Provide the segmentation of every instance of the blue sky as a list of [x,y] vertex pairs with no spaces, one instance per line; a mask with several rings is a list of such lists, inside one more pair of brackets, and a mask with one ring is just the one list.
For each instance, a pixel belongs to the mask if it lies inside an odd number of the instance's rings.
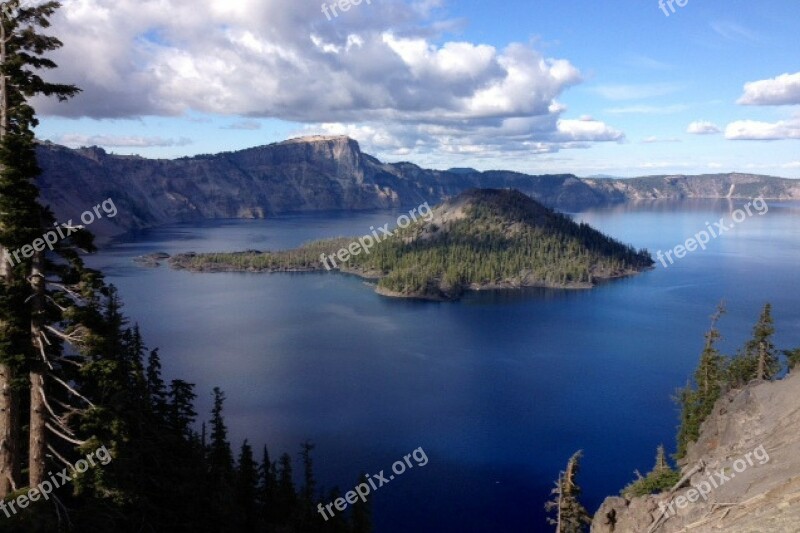
[[347,134],[360,141],[364,150],[388,161],[408,160],[429,167],[473,166],[480,169],[505,168],[534,173],[606,174],[624,176],[673,173],[748,172],[800,178],[800,5],[795,1],[689,0],[686,6],[660,9],[658,0],[617,0],[613,3],[571,0],[439,1],[367,0],[328,20],[321,10],[322,0],[67,0],[52,29],[66,44],[54,57],[61,67],[55,77],[84,87],[83,95],[69,103],[36,102],[43,117],[39,137],[71,146],[98,144],[113,152],[154,157],[172,157],[240,149],[309,134]]

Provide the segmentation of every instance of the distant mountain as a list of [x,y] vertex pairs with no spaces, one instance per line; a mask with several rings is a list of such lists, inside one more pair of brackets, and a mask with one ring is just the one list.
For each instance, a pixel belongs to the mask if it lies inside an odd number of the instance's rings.
[[95,222],[91,231],[104,235],[176,222],[220,218],[262,218],[284,213],[332,210],[355,210],[418,205],[424,202],[437,203],[471,188],[515,188],[551,207],[572,210],[628,201],[676,198],[749,198],[761,195],[769,199],[800,199],[800,181],[746,174],[728,174],[697,176],[658,176],[630,179],[580,179],[570,174],[538,176],[506,171],[480,172],[466,168],[449,171],[427,170],[408,162],[388,164],[362,152],[357,142],[346,137],[317,137],[301,138],[239,151],[168,160],[154,160],[133,156],[110,155],[99,147],[72,149],[48,143],[41,144],[38,150],[39,162],[44,171],[39,181],[42,201],[52,206],[59,220],[76,219],[81,213],[110,196],[120,211],[116,217]]
[[176,256],[169,261],[173,267],[206,272],[232,271],[269,272],[338,270],[378,281],[378,292],[388,296],[443,300],[458,299],[466,290],[531,287],[572,288],[591,288],[596,281],[631,275],[653,266],[653,261],[649,254],[624,245],[584,224],[579,224],[515,190],[476,189],[467,191],[432,210],[420,210],[423,218],[389,236],[376,241],[369,237],[320,241],[289,251],[194,254],[190,253]]

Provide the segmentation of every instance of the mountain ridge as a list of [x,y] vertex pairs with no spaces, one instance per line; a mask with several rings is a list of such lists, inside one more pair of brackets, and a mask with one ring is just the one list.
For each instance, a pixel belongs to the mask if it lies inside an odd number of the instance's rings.
[[696,176],[670,175],[622,179],[579,178],[571,174],[534,175],[502,170],[482,171],[462,167],[448,171],[426,169],[410,162],[385,163],[362,151],[357,141],[345,136],[316,136],[297,138],[241,150],[173,159],[148,159],[138,156],[110,154],[98,146],[73,149],[49,143],[40,144],[36,152],[43,172],[38,181],[43,204],[50,205],[59,219],[70,219],[106,198],[113,198],[122,215],[93,226],[93,231],[103,237],[160,225],[208,219],[261,218],[295,212],[365,210],[418,205],[424,202],[438,203],[473,188],[515,188],[550,207],[563,210],[575,210],[630,201],[695,198],[749,199],[760,195],[773,200],[800,200],[800,180],[737,173]]

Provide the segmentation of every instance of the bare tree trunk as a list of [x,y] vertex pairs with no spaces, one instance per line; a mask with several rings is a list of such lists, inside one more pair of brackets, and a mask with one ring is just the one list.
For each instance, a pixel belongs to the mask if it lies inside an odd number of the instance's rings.
[[47,412],[44,403],[44,376],[41,371],[35,370],[30,372],[30,391],[31,409],[29,437],[29,487],[36,487],[45,479],[46,461],[45,453],[46,449],[46,429],[45,425]]
[[31,338],[34,349],[39,349],[40,358],[32,362],[30,373],[30,416],[29,439],[29,486],[33,487],[38,485],[45,479],[46,423],[47,412],[44,400],[45,387],[44,372],[47,364],[44,337],[41,327],[44,309],[45,283],[43,268],[43,252],[37,252],[33,257],[30,282],[33,290],[32,303]]
[[19,476],[19,466],[17,460],[17,454],[19,439],[19,422],[18,418],[19,404],[17,392],[13,388],[14,377],[13,368],[9,365],[3,363],[0,367],[0,498],[5,498],[8,494],[16,489]]
[[[19,473],[19,466],[17,458],[19,441],[19,403],[18,394],[14,386],[14,368],[6,361],[1,361],[0,366],[0,498],[6,497],[11,491],[16,490]],[[0,75],[0,142],[5,137],[8,126],[8,113],[7,80],[5,75]],[[4,247],[0,246],[0,281],[7,289],[13,284],[13,270],[10,264],[10,254]],[[4,24],[0,24],[0,64],[6,64],[6,33]],[[0,338],[7,338],[9,324],[0,316]]]
[[765,380],[766,376],[766,351],[763,341],[759,345],[757,376],[757,380]]

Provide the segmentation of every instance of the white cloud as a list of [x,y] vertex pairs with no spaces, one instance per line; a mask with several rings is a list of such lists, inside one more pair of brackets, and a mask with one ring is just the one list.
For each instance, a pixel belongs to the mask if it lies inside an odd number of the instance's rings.
[[701,120],[699,121],[695,121],[689,124],[687,129],[687,133],[691,134],[702,135],[708,135],[722,133],[720,127],[709,121],[705,121]]
[[677,138],[660,138],[656,136],[648,136],[642,140],[642,143],[649,144],[664,143],[668,143],[681,142],[681,140]]
[[736,103],[744,105],[795,105],[800,104],[800,72],[792,74],[786,73],[775,78],[746,83],[744,87],[744,93]]
[[56,143],[71,147],[93,146],[112,147],[132,147],[136,148],[157,147],[186,146],[192,144],[192,140],[184,137],[177,139],[167,139],[159,137],[125,136],[91,135],[74,134],[65,134],[53,139]]
[[685,104],[673,104],[671,105],[662,106],[648,105],[637,105],[611,108],[606,110],[607,113],[616,114],[673,114],[682,112],[688,110],[689,106]]
[[783,121],[772,123],[749,120],[736,121],[728,125],[725,132],[726,138],[730,140],[777,140],[800,139],[800,116],[795,118]]
[[607,99],[620,101],[625,100],[630,100],[645,99],[672,94],[679,91],[683,88],[682,85],[671,83],[658,83],[656,84],[625,84],[603,85],[593,87],[592,90]]
[[732,21],[713,21],[711,25],[712,30],[720,36],[728,40],[742,42],[755,42],[760,39],[758,34],[752,30]]
[[403,158],[411,153],[420,154],[439,153],[452,155],[467,154],[474,158],[481,157],[500,157],[508,153],[525,154],[538,154],[553,153],[563,149],[574,149],[587,148],[594,142],[621,142],[625,139],[624,133],[605,124],[587,117],[579,119],[559,119],[549,116],[507,119],[496,124],[487,124],[464,131],[459,125],[437,124],[364,123],[360,124],[325,123],[308,126],[296,134],[346,135],[359,141],[366,152]]
[[422,0],[411,3],[389,0],[340,13],[334,23],[328,21],[317,3],[269,0],[66,0],[54,19],[53,31],[66,45],[52,56],[61,67],[54,73],[60,82],[77,84],[85,91],[66,104],[38,99],[36,109],[46,115],[103,118],[183,115],[193,112],[231,116],[274,118],[308,124],[314,129],[358,127],[360,133],[396,150],[469,147],[485,142],[515,150],[556,150],[597,142],[618,140],[623,134],[602,123],[580,126],[562,118],[566,108],[557,100],[568,88],[582,82],[581,73],[568,60],[547,57],[530,45],[513,43],[503,48],[462,41],[442,41],[439,30],[453,21],[430,19],[442,4],[441,0]]

